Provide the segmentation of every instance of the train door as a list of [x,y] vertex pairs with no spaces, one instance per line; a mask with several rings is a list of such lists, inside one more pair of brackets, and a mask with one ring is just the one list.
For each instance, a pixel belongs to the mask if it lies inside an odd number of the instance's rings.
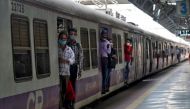
[[134,37],[133,40],[133,44],[134,42],[133,46],[133,50],[134,58],[133,56],[134,70],[134,79],[135,81],[137,77],[138,67],[138,46],[137,48],[138,44],[137,45],[138,42],[137,37]]
[[135,49],[136,52],[135,63],[136,61],[135,66],[136,64],[136,68],[135,75],[136,73],[135,80],[141,79],[140,78],[142,77],[143,73],[143,57],[142,46],[143,48],[141,36],[140,37],[138,33],[138,36],[136,33],[136,51]]
[[149,56],[150,62],[149,69],[149,73],[153,72],[152,71],[153,65],[153,50],[152,43],[151,39],[148,39],[149,45]]
[[143,39],[143,51],[142,49],[143,53],[143,76],[145,76],[147,71],[147,59],[148,51],[147,53],[148,50],[147,45],[147,41],[145,37]]
[[145,45],[144,56],[144,75],[148,75],[151,70],[150,71],[151,65],[151,50],[150,45],[151,45],[150,41],[151,43],[150,39],[147,38],[143,41],[145,41],[144,47]]
[[169,63],[169,45],[167,41],[166,43],[166,47],[165,51],[166,57],[166,67],[168,67]]
[[166,52],[167,46],[166,42],[163,42],[163,53],[162,51],[163,55],[163,68],[165,68],[167,63],[166,58]]
[[[62,30],[68,31],[69,28],[72,28],[72,21],[71,20],[60,17],[57,17],[57,34],[58,34],[62,31],[64,31]],[[61,78],[60,81],[60,88],[61,86],[60,91],[64,86],[63,87],[64,83],[64,82]],[[61,101],[62,100],[65,98],[60,97],[59,101],[60,100]],[[62,103],[60,102],[61,104],[59,104],[61,108],[63,106]],[[60,67],[60,62],[59,65]],[[60,94],[62,95],[61,92]]]
[[163,48],[162,45],[163,45],[162,42],[159,42],[159,47],[158,45],[159,49],[158,52],[159,50],[158,55],[158,62],[159,66],[158,64],[158,69],[162,69],[163,62],[162,49]]
[[159,56],[160,58],[159,54],[160,50],[159,52],[159,44],[157,40],[156,43],[156,66],[157,64],[156,68],[158,71],[159,67]]
[[[132,59],[130,65],[129,69],[130,67],[129,71],[130,70],[128,77],[129,77],[129,83],[133,81],[134,81],[135,76],[134,78],[135,74],[135,63],[134,59],[135,55],[135,50],[134,46],[135,48],[134,44],[135,46],[134,42],[134,38],[132,33],[124,33],[124,43],[128,40],[126,39],[130,39],[131,40],[132,48],[133,46],[132,55]],[[125,69],[124,68],[124,70],[125,70]]]

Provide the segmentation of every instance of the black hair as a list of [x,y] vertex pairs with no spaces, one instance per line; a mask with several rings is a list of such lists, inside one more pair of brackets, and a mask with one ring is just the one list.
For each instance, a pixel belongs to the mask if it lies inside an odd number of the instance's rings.
[[58,38],[59,40],[62,35],[67,35],[68,36],[67,32],[64,30],[60,32],[58,36]]
[[77,32],[77,29],[73,28],[70,28],[69,31],[69,33],[73,31],[73,32]]
[[105,35],[103,34],[108,34],[108,31],[104,29],[101,31],[101,36]]

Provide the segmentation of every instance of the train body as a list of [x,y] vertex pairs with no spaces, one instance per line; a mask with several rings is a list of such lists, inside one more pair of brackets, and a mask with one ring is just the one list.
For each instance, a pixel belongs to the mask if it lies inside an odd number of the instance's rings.
[[58,109],[59,105],[59,77],[58,50],[57,39],[58,33],[62,30],[68,30],[68,28],[74,27],[77,29],[78,36],[77,40],[81,43],[83,49],[84,61],[83,69],[81,78],[77,80],[76,105],[74,105],[78,108],[87,104],[97,99],[102,97],[101,92],[101,76],[99,48],[100,33],[102,29],[107,29],[109,33],[109,37],[112,37],[115,50],[116,48],[118,58],[116,68],[111,73],[111,87],[110,92],[114,91],[124,86],[124,82],[123,73],[125,66],[123,46],[126,39],[129,38],[132,40],[133,50],[132,56],[133,60],[130,65],[129,82],[130,84],[142,78],[172,65],[178,63],[175,52],[172,55],[172,51],[178,46],[181,50],[181,60],[184,60],[188,58],[189,45],[182,41],[176,41],[172,39],[167,39],[155,34],[150,33],[132,25],[98,12],[75,3],[70,0],[0,0],[0,14],[1,18],[0,23],[0,83],[0,109]]

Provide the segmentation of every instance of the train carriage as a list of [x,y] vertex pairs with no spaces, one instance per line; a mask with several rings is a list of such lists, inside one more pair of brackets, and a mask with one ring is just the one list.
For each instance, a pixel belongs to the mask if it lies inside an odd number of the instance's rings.
[[[0,14],[1,18],[0,23],[0,70],[1,68],[0,77],[0,108],[5,109],[59,109],[59,95],[58,56],[57,36],[60,31],[67,30],[72,27],[75,27],[78,31],[78,40],[82,45],[84,56],[84,64],[81,78],[77,80],[77,98],[75,107],[78,108],[87,104],[97,99],[102,97],[101,93],[101,75],[99,49],[100,33],[102,29],[107,29],[117,51],[118,61],[115,69],[111,74],[111,88],[110,93],[124,86],[123,72],[125,67],[123,46],[126,39],[129,38],[132,40],[133,50],[132,57],[133,55],[133,60],[130,66],[129,83],[131,83],[141,79],[144,77],[177,63],[176,56],[175,54],[172,61],[171,54],[171,47],[179,46],[183,50],[182,59],[183,60],[187,59],[187,43],[163,38],[162,36],[150,33],[133,25],[124,22],[117,19],[75,3],[70,0],[0,0]],[[164,54],[167,47],[169,49],[168,60]]]

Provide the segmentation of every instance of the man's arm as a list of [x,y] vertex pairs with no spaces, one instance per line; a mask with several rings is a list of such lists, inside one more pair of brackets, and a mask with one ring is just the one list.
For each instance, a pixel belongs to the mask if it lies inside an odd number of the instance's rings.
[[83,68],[83,59],[84,59],[82,47],[79,43],[78,45],[79,49],[79,66],[78,77],[81,77],[81,73]]
[[74,64],[75,60],[75,55],[72,49],[69,47],[69,51],[70,57],[68,60],[70,65]]

